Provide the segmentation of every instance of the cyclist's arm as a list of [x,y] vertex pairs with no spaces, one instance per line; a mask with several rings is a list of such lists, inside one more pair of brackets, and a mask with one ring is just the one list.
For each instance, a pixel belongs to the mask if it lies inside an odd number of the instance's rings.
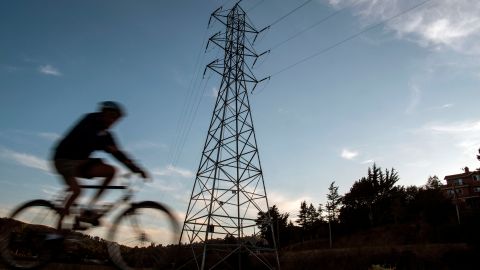
[[138,173],[142,175],[142,177],[147,178],[147,173],[138,166],[122,151],[118,148],[112,135],[109,132],[105,135],[104,140],[104,150],[114,156],[117,160],[121,162],[133,172]]
[[114,145],[109,145],[111,146],[107,146],[105,150],[112,155],[119,161],[123,163],[126,166],[133,172],[137,173],[141,173],[144,171],[138,167],[124,152],[119,149]]

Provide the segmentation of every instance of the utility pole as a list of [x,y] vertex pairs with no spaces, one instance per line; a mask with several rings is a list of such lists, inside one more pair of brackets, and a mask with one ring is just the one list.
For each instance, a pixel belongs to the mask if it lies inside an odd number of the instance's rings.
[[459,225],[461,224],[460,217],[460,213],[458,203],[459,205],[459,199],[457,193],[456,186],[457,182],[456,184],[454,181],[453,186],[454,195],[455,203],[456,212],[457,216],[457,220]]
[[[215,20],[225,26],[225,32],[213,34],[207,45],[214,44],[224,50],[223,60],[217,59],[208,64],[205,70],[209,69],[222,76],[220,85],[189,203],[181,235],[180,242],[189,245],[193,255],[192,261],[198,269],[248,269],[248,260],[253,259],[257,260],[268,269],[279,269],[280,266],[260,160],[249,101],[248,90],[253,90],[259,82],[252,73],[250,63],[255,64],[256,59],[263,54],[257,54],[252,46],[259,32],[249,23],[245,12],[238,3],[228,10],[218,9],[212,13],[210,21]],[[256,226],[269,227],[272,234],[272,243],[267,243],[260,230],[256,230]],[[262,224],[258,224],[258,212],[266,213],[268,217]]]

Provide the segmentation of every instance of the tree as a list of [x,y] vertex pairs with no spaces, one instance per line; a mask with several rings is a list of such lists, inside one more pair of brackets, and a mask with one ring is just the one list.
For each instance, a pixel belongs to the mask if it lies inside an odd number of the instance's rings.
[[343,206],[340,212],[340,219],[344,222],[356,226],[364,227],[368,225],[372,226],[376,223],[383,223],[390,222],[393,218],[391,213],[392,203],[393,199],[400,190],[395,184],[399,179],[398,173],[393,169],[382,172],[381,168],[373,164],[372,168],[368,168],[367,177],[363,177],[354,183],[349,192],[343,197]]
[[342,196],[338,194],[338,186],[335,186],[335,182],[333,181],[330,185],[329,189],[329,193],[327,195],[327,201],[326,205],[327,215],[328,221],[335,221],[338,217],[338,212],[341,204]]
[[307,209],[306,223],[306,227],[309,229],[311,229],[316,222],[320,220],[319,219],[320,214],[318,213],[316,208],[310,203],[309,207]]
[[299,218],[295,221],[300,227],[304,228],[307,226],[308,222],[307,218],[308,216],[308,208],[305,200],[304,202],[301,202],[299,214],[296,216]]
[[317,212],[318,212],[318,220],[319,222],[323,222],[324,220],[323,218],[324,214],[323,216],[324,206],[321,204],[319,204]]
[[[258,214],[256,222],[257,225],[261,231],[262,237],[266,239],[269,243],[273,243],[274,238],[273,240],[272,236],[274,236],[278,247],[280,245],[280,241],[285,239],[281,239],[286,236],[285,233],[287,231],[289,214],[287,213],[281,214],[278,209],[276,205],[274,205],[269,209],[268,213],[261,211]],[[268,226],[269,224],[269,218],[270,218],[272,226]],[[273,233],[271,232],[273,227]]]
[[318,214],[314,206],[311,203],[308,207],[306,201],[302,201],[304,202],[301,202],[299,214],[297,215],[298,219],[297,218],[296,222],[301,228],[301,233],[302,243],[305,239],[305,235],[309,236],[315,223],[316,219],[318,219]]
[[338,194],[338,186],[335,186],[335,182],[333,181],[330,185],[329,189],[329,193],[327,195],[327,202],[326,206],[327,214],[329,229],[329,243],[331,249],[332,247],[332,225],[331,223],[337,219],[339,207],[340,206],[342,197]]
[[425,189],[440,189],[441,185],[442,186],[441,182],[437,176],[435,175],[433,176],[429,176],[429,177],[425,186]]

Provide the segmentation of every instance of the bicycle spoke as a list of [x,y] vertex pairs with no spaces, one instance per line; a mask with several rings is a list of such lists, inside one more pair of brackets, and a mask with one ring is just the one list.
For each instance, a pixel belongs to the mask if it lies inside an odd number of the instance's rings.
[[[118,242],[122,249],[110,249],[112,259],[120,268],[129,270],[138,269],[152,269],[163,268],[169,265],[166,250],[167,248],[161,244],[169,244],[174,242],[169,242],[162,232],[172,232],[173,225],[175,221],[170,219],[170,215],[167,215],[161,207],[136,207],[127,211],[117,219],[111,232],[114,235],[120,236],[120,238],[113,237],[112,241]],[[129,235],[133,237],[121,237],[125,235]],[[121,254],[116,255],[116,252]]]
[[49,238],[56,233],[55,225],[59,217],[58,213],[48,201],[37,200],[25,204],[10,217],[9,228],[3,232],[2,238],[2,244],[0,252],[5,262],[12,267],[26,269],[35,268],[48,262],[54,253],[51,246],[56,243],[55,238]]

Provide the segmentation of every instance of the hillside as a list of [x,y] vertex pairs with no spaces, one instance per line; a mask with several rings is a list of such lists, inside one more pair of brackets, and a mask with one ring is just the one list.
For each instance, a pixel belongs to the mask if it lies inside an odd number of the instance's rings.
[[[478,234],[474,234],[475,228],[466,226],[443,226],[433,227],[424,224],[420,226],[412,225],[400,225],[379,227],[355,232],[335,239],[333,248],[329,248],[328,239],[308,240],[281,248],[279,252],[282,269],[347,269],[372,269],[377,266],[386,269],[477,269],[475,265],[478,252]],[[64,250],[49,267],[55,266],[64,269],[112,269],[106,248],[107,242],[97,237],[93,238],[79,233],[73,233],[70,237],[75,237],[75,241],[66,242]],[[189,254],[185,249],[176,258],[178,262],[186,261]],[[249,269],[264,269],[259,265],[251,260]],[[5,225],[6,219],[0,219],[0,226]],[[173,257],[173,252],[168,254]],[[21,223],[16,223],[18,227]]]

